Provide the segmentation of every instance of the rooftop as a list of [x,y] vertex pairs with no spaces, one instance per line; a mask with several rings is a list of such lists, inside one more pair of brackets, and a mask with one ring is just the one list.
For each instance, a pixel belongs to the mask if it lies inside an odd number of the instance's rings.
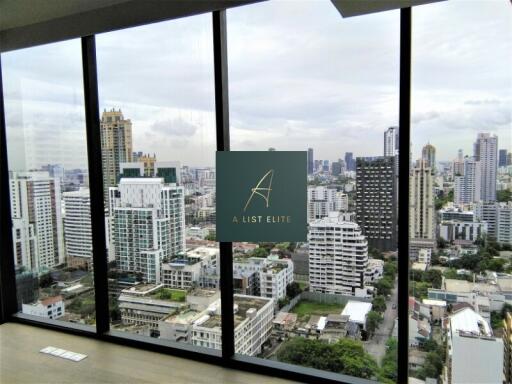
[[483,317],[470,308],[464,308],[454,314],[450,318],[450,327],[452,332],[461,332],[471,334],[477,336],[492,336],[492,330],[489,325]]
[[349,300],[345,306],[341,314],[349,317],[350,321],[364,324],[366,321],[366,315],[371,311],[372,307],[372,303],[357,301]]

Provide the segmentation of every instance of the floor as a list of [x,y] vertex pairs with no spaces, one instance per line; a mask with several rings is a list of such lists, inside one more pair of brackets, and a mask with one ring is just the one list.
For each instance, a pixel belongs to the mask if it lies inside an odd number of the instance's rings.
[[[190,384],[195,383],[214,384],[218,383],[239,384],[290,384],[294,382],[225,368],[166,355],[118,345],[110,343],[21,324],[7,323],[0,326],[0,383],[5,384],[25,383],[80,384],[120,383],[124,384],[135,383],[139,384],[146,383],[183,383]],[[88,354],[87,358],[78,363],[38,352],[47,346],[52,346],[79,353]]]

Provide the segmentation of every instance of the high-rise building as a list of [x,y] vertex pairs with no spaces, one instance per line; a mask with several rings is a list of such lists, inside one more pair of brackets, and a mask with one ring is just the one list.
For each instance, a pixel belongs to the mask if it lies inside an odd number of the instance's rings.
[[64,219],[64,239],[68,266],[91,268],[93,263],[92,256],[92,235],[90,205],[90,194],[89,190],[84,188],[78,191],[66,192],[62,193],[63,199],[65,216]]
[[132,159],[133,162],[139,163],[143,163],[144,175],[146,177],[150,177],[154,175],[155,171],[156,155],[151,156],[149,153],[145,154],[141,152],[133,152]]
[[495,201],[496,197],[497,162],[498,160],[497,156],[498,138],[494,135],[492,136],[488,133],[479,133],[476,141],[474,145],[474,157],[476,161],[480,161],[481,167],[481,201]]
[[314,153],[313,148],[308,148],[307,155],[307,173],[309,174],[313,174],[314,172]]
[[120,173],[120,162],[132,162],[132,124],[129,119],[125,119],[121,111],[112,110],[108,111],[104,110],[102,114],[100,125],[103,176],[104,194],[105,201],[108,201],[109,192],[109,188],[117,186],[118,177]]
[[507,165],[512,165],[512,152],[509,152],[507,155]]
[[160,269],[162,260],[174,256],[183,254],[185,250],[185,229],[184,188],[175,184],[166,184],[163,178],[121,178],[118,187],[110,187],[110,219],[112,235],[112,247],[119,270],[141,273],[144,281],[151,283],[161,283]]
[[454,178],[454,204],[466,204],[480,201],[481,186],[480,185],[481,179],[480,162],[467,157],[463,161],[462,175],[456,176]]
[[464,174],[464,163],[463,150],[459,148],[457,158],[453,161],[452,170],[452,175],[455,179],[456,176],[463,176]]
[[412,169],[409,181],[410,188],[409,225],[409,235],[411,246],[410,253],[410,257],[414,259],[417,255],[417,251],[422,248],[434,249],[436,245],[436,231],[435,221],[436,215],[434,203],[434,191],[432,171],[425,160],[419,160],[416,166]]
[[346,152],[345,154],[345,158],[346,170],[349,171],[356,171],[356,162],[353,157],[353,153],[351,152]]
[[332,162],[331,165],[331,174],[334,176],[338,176],[341,174],[342,170],[342,164],[339,162]]
[[308,186],[308,222],[328,216],[329,212],[335,210],[334,206],[336,197],[336,189],[332,188],[328,188],[323,186]]
[[512,246],[512,202],[505,203],[491,202],[480,202],[474,205],[475,219],[482,221],[487,222],[488,228],[487,235],[501,244],[508,244]]
[[421,159],[426,162],[426,166],[431,169],[431,173],[435,173],[436,165],[436,156],[435,158],[436,151],[435,147],[429,143],[423,147],[422,150],[422,155]]
[[384,156],[394,156],[398,155],[399,143],[399,134],[398,127],[389,127],[384,133]]
[[15,252],[15,265],[22,266],[35,271],[39,271],[43,269],[50,269],[65,262],[62,225],[60,179],[50,177],[48,172],[33,171],[31,172],[10,173],[11,209],[13,221],[13,236]]
[[396,157],[385,156],[383,157],[365,157],[356,159],[357,166],[356,173],[356,220],[367,239],[370,247],[376,248],[382,251],[394,251],[397,247],[397,188],[396,165]]
[[359,295],[364,288],[364,277],[368,262],[368,242],[362,234],[360,228],[356,223],[345,221],[344,213],[332,212],[328,217],[311,222],[308,233],[309,255],[309,282],[311,291],[334,294]]
[[498,166],[501,167],[507,166],[507,150],[505,149],[500,149],[499,151],[499,155]]

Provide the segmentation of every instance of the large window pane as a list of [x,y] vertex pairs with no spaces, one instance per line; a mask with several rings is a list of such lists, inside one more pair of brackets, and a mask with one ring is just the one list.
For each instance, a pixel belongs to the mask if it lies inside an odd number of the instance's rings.
[[2,54],[7,133],[7,144],[10,172],[11,211],[13,220],[13,234],[17,289],[19,310],[24,313],[45,318],[90,324],[95,324],[92,249],[84,109],[80,40],[64,42]]
[[[330,2],[307,2],[296,1],[262,3],[228,11],[228,43],[230,90],[231,150],[308,150],[308,226],[308,241],[303,243],[284,242],[278,243],[236,244],[234,248],[234,300],[239,309],[235,317],[235,349],[237,353],[383,381],[393,381],[396,377],[396,324],[397,179],[399,16],[397,11],[343,20]],[[388,140],[383,144],[384,131]]]
[[410,301],[410,376],[424,380],[431,378],[453,383],[492,383],[511,382],[510,355],[510,320],[505,330],[504,321],[511,308],[510,294],[512,278],[510,259],[512,218],[510,153],[512,149],[512,15],[509,1],[453,1],[417,7],[413,12],[412,141],[410,229],[411,246]]
[[101,118],[102,153],[109,248],[109,284],[111,328],[152,337],[209,348],[221,349],[220,293],[219,288],[219,249],[215,239],[215,175],[214,162],[216,146],[214,103],[213,56],[211,14],[108,33],[97,36],[97,49]]

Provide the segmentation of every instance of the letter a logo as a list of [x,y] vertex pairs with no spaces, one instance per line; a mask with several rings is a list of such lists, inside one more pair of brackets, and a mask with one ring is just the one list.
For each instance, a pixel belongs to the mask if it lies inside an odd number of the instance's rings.
[[[245,212],[255,194],[260,196],[266,201],[266,206],[268,209],[269,205],[270,193],[272,189],[273,170],[269,170],[259,181],[255,187],[251,189],[251,194],[246,203],[244,210]],[[266,179],[268,179],[268,187],[261,186]]]

